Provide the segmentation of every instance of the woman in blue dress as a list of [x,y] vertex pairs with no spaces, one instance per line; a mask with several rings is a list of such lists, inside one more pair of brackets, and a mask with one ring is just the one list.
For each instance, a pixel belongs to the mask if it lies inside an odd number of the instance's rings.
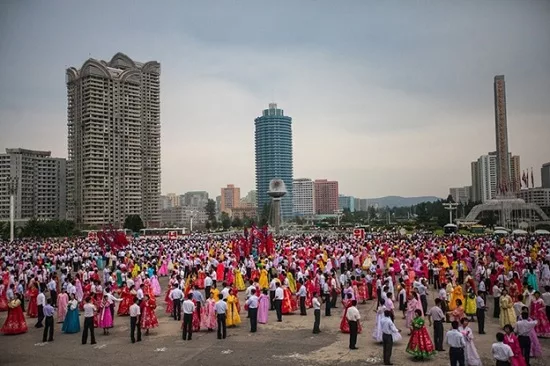
[[75,294],[71,294],[70,299],[68,303],[68,311],[64,320],[62,328],[62,332],[67,334],[78,333],[80,332],[80,324],[78,306],[78,302],[75,298]]
[[536,291],[538,291],[538,285],[536,276],[533,270],[533,268],[529,268],[527,276],[527,284],[531,286]]

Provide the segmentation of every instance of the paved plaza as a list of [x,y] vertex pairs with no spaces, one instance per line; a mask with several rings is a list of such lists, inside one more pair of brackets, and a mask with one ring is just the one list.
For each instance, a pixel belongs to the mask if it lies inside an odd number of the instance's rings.
[[[157,315],[160,325],[151,331],[150,336],[143,336],[143,342],[130,344],[128,317],[115,317],[115,326],[107,337],[101,329],[96,329],[96,345],[81,345],[81,334],[61,334],[61,324],[56,324],[54,342],[42,344],[42,329],[34,329],[35,319],[28,319],[29,333],[13,336],[0,336],[0,365],[80,366],[105,364],[114,365],[203,365],[208,366],[218,364],[225,366],[236,365],[382,365],[382,347],[374,342],[371,336],[375,325],[375,302],[371,301],[358,306],[363,319],[363,331],[358,338],[358,350],[350,351],[348,347],[349,335],[340,333],[339,326],[342,314],[342,307],[332,310],[332,317],[325,317],[323,307],[321,321],[322,334],[312,335],[313,310],[308,309],[308,316],[293,315],[283,316],[283,323],[277,323],[274,312],[270,312],[268,325],[260,325],[256,334],[250,333],[245,311],[241,312],[241,326],[228,329],[228,337],[224,340],[217,340],[216,334],[203,331],[193,334],[193,341],[181,341],[181,323],[173,320],[165,314],[163,296],[158,299]],[[475,342],[484,365],[495,365],[490,351],[499,323],[491,317],[492,313],[488,312],[488,322],[485,335],[477,335],[477,323],[471,323],[475,338]],[[396,314],[396,325],[403,330],[403,340],[395,345],[392,360],[395,365],[404,365],[415,361],[405,351],[408,331],[404,327],[400,314]],[[540,339],[545,357],[532,360],[531,366],[550,366],[550,339]],[[430,360],[414,363],[443,366],[449,364],[447,352],[438,354]],[[7,313],[0,314],[0,322],[3,323]],[[240,292],[241,304],[244,304],[244,293]],[[166,279],[161,279],[161,285],[166,288]],[[429,302],[433,303],[433,292]],[[446,331],[451,324],[445,324]]]

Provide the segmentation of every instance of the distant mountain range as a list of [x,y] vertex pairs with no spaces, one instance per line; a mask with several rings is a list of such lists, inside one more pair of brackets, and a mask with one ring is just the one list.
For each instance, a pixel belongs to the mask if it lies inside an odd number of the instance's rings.
[[384,196],[386,197],[374,198],[368,198],[369,206],[377,203],[381,207],[404,207],[416,205],[423,202],[431,202],[439,200],[441,198],[433,196],[407,197],[395,196]]

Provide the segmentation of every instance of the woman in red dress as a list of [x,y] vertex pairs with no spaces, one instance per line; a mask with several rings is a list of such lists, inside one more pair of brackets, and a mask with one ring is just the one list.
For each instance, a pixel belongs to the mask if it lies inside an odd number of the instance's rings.
[[306,308],[311,308],[313,307],[312,302],[313,298],[314,290],[313,282],[308,278],[305,283],[304,286],[306,286],[306,291],[307,289],[306,296]]
[[196,284],[200,290],[205,288],[204,282],[206,277],[204,270],[200,269],[199,268]]
[[126,283],[123,283],[121,291],[121,295],[122,299],[123,299],[118,308],[117,315],[120,316],[124,316],[129,315],[129,309],[130,307],[133,303],[133,296],[127,286]]
[[6,311],[9,309],[8,305],[7,294],[7,290],[6,292],[7,287],[2,283],[0,283],[0,312]]
[[[349,324],[347,320],[347,313],[348,309],[352,306],[352,297],[351,293],[347,293],[346,298],[342,302],[344,309],[343,315],[340,324],[340,331],[347,334],[350,332],[349,328]],[[358,333],[360,334],[362,331],[362,327],[361,322],[358,322]]]
[[[292,297],[293,297],[289,289],[285,285],[284,290],[284,296],[282,304],[282,314],[289,314],[296,310],[297,306],[294,309],[292,302]],[[293,303],[296,303],[295,299]]]
[[21,307],[21,302],[19,298],[17,298],[9,302],[8,307],[8,314],[6,319],[0,331],[2,333],[8,335],[13,335],[25,333],[29,330],[28,329],[23,312],[23,310]]
[[422,316],[422,311],[417,309],[415,312],[415,317],[412,322],[411,336],[410,337],[409,342],[406,348],[406,352],[414,356],[415,359],[423,359],[428,358],[436,353],[435,348],[432,342],[428,332],[424,324],[424,320]]
[[149,329],[153,328],[158,327],[159,323],[155,313],[156,306],[156,302],[154,297],[149,297],[151,296],[146,293],[144,301],[143,313],[141,317],[141,328],[146,330],[145,335],[149,335]]
[[36,284],[33,284],[29,290],[28,292],[30,299],[29,304],[27,310],[27,316],[30,318],[37,318],[38,316],[37,295],[38,297],[39,292],[38,288]]

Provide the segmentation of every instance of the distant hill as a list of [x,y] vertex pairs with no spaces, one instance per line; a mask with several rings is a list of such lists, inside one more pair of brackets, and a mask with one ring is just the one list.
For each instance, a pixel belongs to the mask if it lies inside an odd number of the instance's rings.
[[405,207],[409,206],[416,205],[423,202],[431,202],[439,200],[441,198],[433,196],[408,197],[395,196],[385,196],[387,197],[373,198],[368,198],[369,205],[373,205],[378,203],[379,207]]

